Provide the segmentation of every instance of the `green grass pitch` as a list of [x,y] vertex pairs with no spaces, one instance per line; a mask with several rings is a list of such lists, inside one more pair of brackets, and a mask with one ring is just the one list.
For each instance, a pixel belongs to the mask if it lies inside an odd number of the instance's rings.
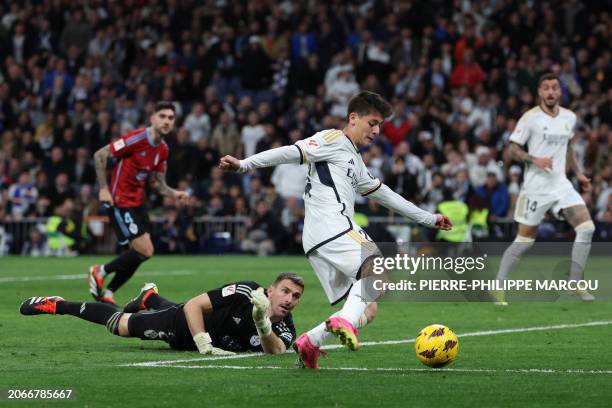
[[[378,319],[360,333],[360,340],[365,342],[404,341],[399,343],[367,345],[354,354],[340,348],[329,350],[329,359],[321,361],[322,371],[292,369],[295,355],[271,356],[253,356],[235,359],[205,360],[199,354],[173,351],[162,342],[120,338],[109,334],[105,328],[68,316],[20,316],[18,310],[20,302],[29,296],[60,295],[69,300],[91,300],[84,275],[89,265],[109,258],[82,257],[67,259],[42,259],[11,257],[0,259],[0,390],[0,406],[139,407],[165,406],[176,407],[294,407],[363,407],[381,406],[416,407],[555,407],[566,406],[609,407],[612,397],[612,302],[513,303],[504,308],[485,303],[441,303],[387,302],[380,305]],[[322,290],[305,257],[275,257],[265,258],[226,256],[222,257],[156,257],[145,264],[117,294],[117,301],[125,302],[137,294],[143,282],[156,281],[162,295],[176,301],[183,301],[206,290],[234,280],[251,279],[267,285],[279,271],[294,270],[305,277],[306,289],[303,300],[294,313],[298,334],[310,328],[336,310],[328,305]],[[445,369],[429,369],[417,361],[411,342],[421,328],[432,323],[443,323],[459,334],[460,348],[457,360]],[[6,402],[6,389],[71,388],[77,399],[69,402]],[[186,360],[181,362],[142,365],[137,363]]]

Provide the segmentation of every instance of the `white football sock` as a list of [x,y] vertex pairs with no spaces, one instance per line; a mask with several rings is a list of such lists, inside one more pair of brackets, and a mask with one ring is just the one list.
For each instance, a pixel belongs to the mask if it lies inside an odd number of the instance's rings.
[[360,325],[360,321],[365,310],[370,302],[374,301],[378,298],[379,294],[373,290],[372,279],[368,278],[363,278],[354,283],[341,310],[338,314],[338,316],[343,318],[350,322],[356,328]]
[[307,332],[308,337],[312,343],[316,346],[321,346],[331,337],[331,333],[326,330],[325,322],[318,325],[314,328]]
[[368,323],[368,319],[365,313],[362,313],[355,328],[358,329],[365,327],[369,322]]
[[504,252],[496,279],[499,281],[503,281],[507,279],[509,274],[514,268],[524,253],[534,245],[535,239],[519,235],[518,234],[513,242]]
[[[326,330],[325,321],[314,328],[307,332],[308,337],[313,344],[317,346],[321,346],[325,344],[326,341],[332,337],[331,333]],[[359,329],[365,327],[369,323],[366,314],[362,313],[355,328]],[[340,312],[339,311],[330,316],[331,317],[339,316]]]
[[[326,326],[325,321],[314,328],[307,332],[309,338],[314,345],[319,346],[324,345],[325,341],[332,337],[331,333],[326,330]],[[339,311],[329,316],[332,317],[338,316]]]
[[572,249],[571,260],[572,260],[571,265],[569,280],[579,280],[583,279],[583,273],[591,247],[591,243],[592,237],[595,231],[595,226],[593,222],[589,220],[575,227],[576,235]]

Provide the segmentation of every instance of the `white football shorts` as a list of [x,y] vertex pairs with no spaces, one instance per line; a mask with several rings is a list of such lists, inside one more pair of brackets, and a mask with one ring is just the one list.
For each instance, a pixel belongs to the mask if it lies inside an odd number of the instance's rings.
[[310,254],[308,259],[328,298],[329,302],[333,305],[344,299],[353,284],[357,280],[363,262],[371,256],[380,254],[379,250],[363,230],[357,230],[353,229],[334,240],[323,245]]
[[568,181],[567,186],[552,193],[534,193],[523,190],[519,194],[515,210],[514,219],[517,222],[525,225],[536,226],[540,224],[546,213],[549,209],[553,215],[559,219],[563,219],[561,210],[574,206],[581,205],[586,205],[583,199]]

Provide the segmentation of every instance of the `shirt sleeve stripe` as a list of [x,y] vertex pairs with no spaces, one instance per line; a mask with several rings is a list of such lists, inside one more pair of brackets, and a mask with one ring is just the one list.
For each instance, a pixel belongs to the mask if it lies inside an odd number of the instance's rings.
[[146,137],[146,132],[143,132],[136,135],[131,136],[126,139],[126,145],[129,146],[134,144],[142,140]]
[[252,289],[248,287],[238,285],[237,288],[237,290],[240,290],[244,292],[249,293],[253,290]]
[[323,138],[326,143],[330,143],[342,135],[342,131],[338,130],[337,130],[329,135],[323,136]]
[[241,294],[250,299],[251,295],[251,293],[250,292],[246,292],[242,290],[236,289],[236,294]]
[[362,196],[366,196],[373,193],[379,189],[382,185],[382,183],[383,182],[379,181],[379,185],[373,189],[363,194],[362,195]]
[[327,131],[322,135],[320,136],[324,139],[329,136],[336,131],[338,130],[335,129],[331,129]]
[[304,153],[303,153],[301,148],[296,144],[293,145],[298,149],[298,150],[300,154],[300,165],[304,164]]

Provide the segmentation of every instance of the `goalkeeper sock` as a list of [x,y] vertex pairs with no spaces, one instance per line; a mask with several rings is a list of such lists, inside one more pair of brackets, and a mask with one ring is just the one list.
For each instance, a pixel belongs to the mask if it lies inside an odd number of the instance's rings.
[[571,255],[571,267],[569,279],[572,280],[579,280],[583,279],[583,273],[591,247],[592,237],[595,231],[595,224],[591,221],[586,221],[575,227],[576,234]]
[[149,258],[146,257],[134,250],[126,251],[110,263],[104,266],[107,273],[114,271],[116,272],[113,278],[107,287],[114,292],[115,292],[126,282],[130,279],[141,264]]
[[105,269],[105,265],[100,265],[98,272],[98,276],[102,279],[104,279],[106,277],[107,273]]
[[152,293],[152,294],[148,296],[144,303],[147,309],[155,310],[159,310],[167,308],[172,306],[176,306],[177,304],[163,297],[156,293]]
[[101,266],[103,267],[100,268],[104,269],[106,275],[107,274],[113,273],[115,272],[122,269],[126,261],[125,260],[128,253],[132,251],[131,249],[127,249],[129,250],[123,252],[118,256],[108,263]]
[[504,252],[496,279],[499,281],[505,281],[508,277],[509,274],[520,260],[523,254],[533,246],[535,242],[535,239],[518,235],[514,241]]
[[118,308],[111,304],[96,302],[79,302],[59,301],[56,305],[56,314],[61,315],[71,315],[82,319],[88,321],[106,326],[112,333],[117,334],[118,327],[118,323],[121,313]]

